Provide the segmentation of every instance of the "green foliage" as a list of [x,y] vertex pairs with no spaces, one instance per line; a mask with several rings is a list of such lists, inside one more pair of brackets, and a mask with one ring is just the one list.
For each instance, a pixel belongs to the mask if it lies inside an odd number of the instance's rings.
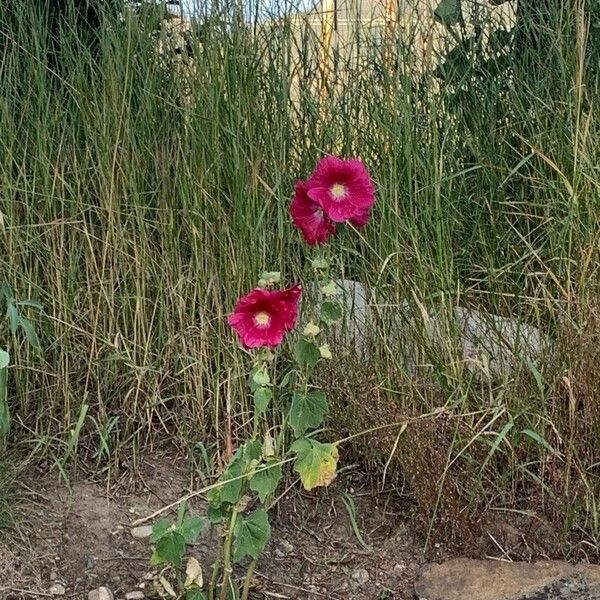
[[320,358],[320,353],[318,348],[314,343],[304,339],[299,339],[294,346],[294,356],[298,366],[302,369],[310,369],[316,365]]
[[325,301],[321,304],[319,316],[321,320],[327,324],[331,324],[341,320],[343,315],[341,306],[338,303],[330,301]]
[[238,517],[234,531],[234,561],[238,562],[246,556],[256,559],[264,549],[270,538],[271,530],[267,514],[264,510],[258,509],[247,517]]
[[156,565],[163,563],[167,563],[180,568],[186,544],[183,535],[177,531],[169,530],[158,539],[152,556],[150,560],[151,564]]
[[250,481],[250,489],[258,494],[259,499],[262,504],[265,504],[267,498],[271,496],[275,491],[283,476],[281,465],[274,461],[269,461],[264,465],[260,465],[261,470],[254,473]]
[[321,425],[328,410],[328,403],[324,392],[318,391],[312,391],[307,393],[297,392],[294,393],[289,413],[289,422],[297,438],[303,435],[307,430],[316,428]]
[[[552,523],[572,539],[561,548],[568,559],[587,554],[588,542],[599,539],[597,462],[600,451],[595,348],[598,278],[599,110],[599,3],[520,0],[516,31],[495,42],[502,55],[488,64],[484,42],[490,27],[484,24],[479,40],[469,41],[471,28],[454,27],[431,61],[422,61],[420,19],[397,30],[391,59],[372,36],[355,43],[349,56],[336,52],[324,98],[314,80],[321,51],[319,33],[296,17],[244,26],[227,11],[205,25],[192,80],[182,85],[172,70],[157,67],[150,37],[133,18],[100,32],[100,52],[92,58],[74,29],[64,31],[60,90],[48,68],[46,38],[28,2],[2,2],[2,85],[0,89],[0,276],[20,295],[41,299],[51,317],[38,327],[33,308],[19,307],[48,349],[42,368],[31,368],[34,353],[21,326],[14,340],[1,308],[0,347],[10,350],[10,406],[23,419],[22,441],[48,457],[62,454],[87,404],[85,452],[109,443],[114,462],[123,448],[140,447],[164,433],[164,422],[185,439],[213,444],[221,433],[227,396],[236,435],[248,434],[254,399],[246,392],[247,353],[233,352],[224,317],[268,264],[290,276],[327,281],[330,262],[320,257],[305,269],[308,252],[290,223],[287,207],[294,180],[309,173],[321,152],[364,158],[378,186],[371,222],[357,236],[340,226],[330,249],[344,277],[362,282],[377,297],[368,368],[330,365],[335,386],[329,394],[333,426],[351,433],[450,403],[456,428],[447,436],[437,418],[430,445],[426,429],[393,456],[417,495],[418,521],[437,521],[428,499],[469,498],[470,504],[510,511],[541,510],[536,502],[563,480],[579,492],[573,502],[549,508]],[[543,395],[526,369],[513,378],[479,386],[454,351],[431,351],[420,307],[439,306],[446,321],[455,306],[468,306],[539,327],[555,341]],[[405,326],[430,365],[410,380],[391,326],[406,302],[410,305]],[[355,449],[384,464],[394,447],[380,436],[356,443]],[[484,468],[470,441],[481,421],[484,442],[498,442]],[[442,531],[458,540],[464,522],[448,507]],[[449,84],[437,80],[426,64],[443,64],[451,53],[457,67],[445,66]],[[432,447],[454,467],[431,476]],[[533,431],[565,456],[558,462],[552,453],[523,430]],[[304,384],[297,372],[278,391],[286,394]],[[258,432],[273,427],[280,410],[268,410]],[[503,435],[507,422],[522,412],[529,420]],[[575,404],[572,412],[563,405],[568,380]],[[227,520],[230,507],[226,502],[209,510]],[[490,424],[497,403],[511,413]],[[116,415],[120,419],[105,440],[103,432]],[[371,410],[373,383],[377,388],[377,411]],[[473,513],[454,509],[464,519]]]
[[260,414],[264,413],[268,406],[270,401],[273,397],[273,393],[271,389],[266,387],[259,387],[254,393],[254,406],[257,413]]
[[158,521],[153,525],[150,540],[155,545],[153,553],[151,557],[151,564],[156,565],[166,563],[177,568],[181,567],[183,557],[185,553],[186,545],[195,543],[204,526],[205,522],[201,517],[183,517],[184,507],[177,523],[171,524],[168,519],[162,519]]

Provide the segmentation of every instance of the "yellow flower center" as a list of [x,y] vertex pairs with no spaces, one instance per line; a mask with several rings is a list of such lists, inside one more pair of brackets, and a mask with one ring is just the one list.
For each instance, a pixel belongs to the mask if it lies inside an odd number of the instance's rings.
[[254,320],[257,325],[262,326],[267,326],[270,322],[271,319],[269,315],[265,312],[259,312],[254,316]]
[[344,197],[346,193],[346,189],[344,185],[337,183],[330,188],[330,192],[333,197],[335,200],[339,200]]

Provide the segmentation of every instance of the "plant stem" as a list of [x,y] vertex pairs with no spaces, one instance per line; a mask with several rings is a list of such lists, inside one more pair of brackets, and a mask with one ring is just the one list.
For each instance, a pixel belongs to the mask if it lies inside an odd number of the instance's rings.
[[214,600],[214,595],[216,587],[216,583],[221,562],[222,556],[222,546],[220,543],[218,553],[213,566],[211,577],[209,584],[208,593],[208,600]]
[[225,600],[228,587],[229,588],[232,569],[231,562],[231,548],[233,536],[233,532],[238,513],[237,507],[233,507],[231,516],[225,539],[223,559],[223,576],[220,594],[220,600]]
[[256,564],[256,559],[253,559],[249,564],[246,572],[241,598],[241,600],[247,600],[249,592],[250,585],[252,577]]

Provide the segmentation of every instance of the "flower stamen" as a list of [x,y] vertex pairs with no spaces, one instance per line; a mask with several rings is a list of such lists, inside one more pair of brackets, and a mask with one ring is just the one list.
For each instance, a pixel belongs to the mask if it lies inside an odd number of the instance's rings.
[[339,183],[335,183],[329,190],[332,196],[335,200],[341,200],[346,194],[346,187]]
[[259,326],[264,327],[268,326],[270,324],[271,318],[268,313],[267,313],[263,311],[262,312],[258,312],[254,317],[254,319],[255,323]]

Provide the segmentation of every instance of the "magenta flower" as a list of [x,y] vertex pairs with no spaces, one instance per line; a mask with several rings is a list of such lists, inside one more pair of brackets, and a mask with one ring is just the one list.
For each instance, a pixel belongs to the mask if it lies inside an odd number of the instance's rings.
[[359,226],[366,224],[368,217],[368,212],[375,202],[374,188],[365,165],[359,159],[343,159],[333,156],[327,156],[320,160],[311,176],[306,182],[307,190],[307,196],[321,207],[326,215],[334,222],[340,222],[351,221],[354,225]]
[[335,235],[335,227],[330,219],[324,212],[320,205],[307,195],[307,186],[305,181],[298,181],[295,185],[295,193],[290,206],[290,213],[294,223],[300,230],[306,242],[310,245],[322,244],[325,243],[329,235]]
[[228,318],[229,325],[236,331],[242,345],[247,348],[266,347],[276,347],[282,342],[285,332],[293,329],[298,317],[298,303],[301,293],[300,285],[296,285],[284,290],[268,290],[260,288],[256,288],[238,300],[233,312]]

